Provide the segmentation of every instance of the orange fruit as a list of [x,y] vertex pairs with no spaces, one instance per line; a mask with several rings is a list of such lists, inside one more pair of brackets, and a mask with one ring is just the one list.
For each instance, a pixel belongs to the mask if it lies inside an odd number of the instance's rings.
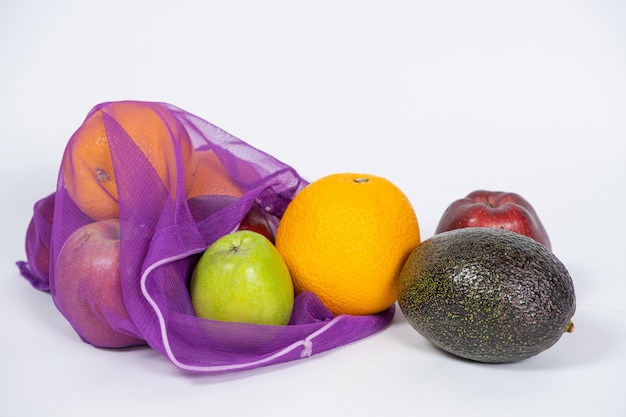
[[194,157],[197,169],[194,176],[193,185],[188,195],[188,198],[209,195],[225,195],[237,197],[241,197],[243,193],[242,189],[237,185],[214,151],[210,150],[200,150],[196,152]]
[[176,195],[177,166],[176,161],[176,143],[179,142],[184,169],[186,192],[191,188],[195,171],[193,156],[194,152],[193,145],[183,125],[166,109],[161,104],[133,101],[124,101],[104,104],[89,115],[72,137],[64,154],[61,168],[65,185],[71,198],[83,212],[94,220],[119,217],[118,192],[116,182],[116,174],[111,156],[108,137],[103,120],[103,112],[114,118],[135,143],[150,163],[172,196]]
[[421,242],[418,221],[410,201],[400,189],[387,179],[368,174],[336,173],[314,181],[297,194],[287,207],[277,229],[276,246],[289,268],[296,292],[310,291],[316,294],[333,314],[367,315],[379,313],[394,304],[398,295],[397,280],[404,262],[413,249]]

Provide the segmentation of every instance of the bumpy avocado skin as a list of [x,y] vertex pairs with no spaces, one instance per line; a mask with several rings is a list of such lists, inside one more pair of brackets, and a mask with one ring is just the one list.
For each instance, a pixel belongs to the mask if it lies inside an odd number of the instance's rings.
[[434,345],[457,356],[480,362],[495,363],[515,362],[535,355],[545,350],[558,341],[575,312],[575,296],[573,282],[566,268],[548,249],[529,238],[509,231],[487,228],[465,228],[439,234],[421,243],[409,256],[399,278],[399,294],[398,303],[403,314],[411,325]]

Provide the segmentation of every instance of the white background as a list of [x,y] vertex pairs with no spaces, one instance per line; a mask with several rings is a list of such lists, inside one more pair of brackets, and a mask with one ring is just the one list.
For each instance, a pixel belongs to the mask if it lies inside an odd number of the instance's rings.
[[[624,263],[626,156],[622,146],[626,133],[626,3],[619,1],[432,1],[418,0],[292,2],[288,1],[70,1],[0,0],[0,246],[0,416],[253,415],[283,416],[466,415],[497,416],[626,416],[626,280]],[[576,330],[541,355],[512,365],[487,365],[460,361],[435,349],[409,326],[398,309],[392,325],[375,336],[307,360],[223,376],[192,376],[182,372],[149,348],[117,351],[99,350],[81,342],[46,294],[33,289],[19,275],[14,262],[24,258],[24,237],[34,202],[53,191],[64,145],[91,108],[99,102],[126,99],[165,101],[192,112],[291,165],[310,181],[332,172],[359,171],[385,176],[401,187],[414,204],[424,239],[431,236],[447,204],[477,188],[519,192],[535,206],[552,239],[554,252],[570,270],[577,292]]]

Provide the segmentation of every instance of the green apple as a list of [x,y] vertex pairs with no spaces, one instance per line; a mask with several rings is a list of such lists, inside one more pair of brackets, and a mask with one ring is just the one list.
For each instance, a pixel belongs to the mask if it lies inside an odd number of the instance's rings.
[[248,230],[241,230],[223,236],[208,247],[201,257],[193,272],[190,284],[190,295],[196,316],[213,320],[271,325],[285,325],[290,321],[294,300],[294,290],[290,274],[284,261],[274,245],[264,235]]

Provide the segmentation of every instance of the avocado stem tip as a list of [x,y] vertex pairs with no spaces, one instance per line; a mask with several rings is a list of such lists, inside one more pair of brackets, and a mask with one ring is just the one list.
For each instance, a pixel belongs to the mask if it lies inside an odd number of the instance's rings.
[[575,328],[574,324],[570,319],[566,325],[564,329],[564,332],[567,333],[573,333],[573,332]]

